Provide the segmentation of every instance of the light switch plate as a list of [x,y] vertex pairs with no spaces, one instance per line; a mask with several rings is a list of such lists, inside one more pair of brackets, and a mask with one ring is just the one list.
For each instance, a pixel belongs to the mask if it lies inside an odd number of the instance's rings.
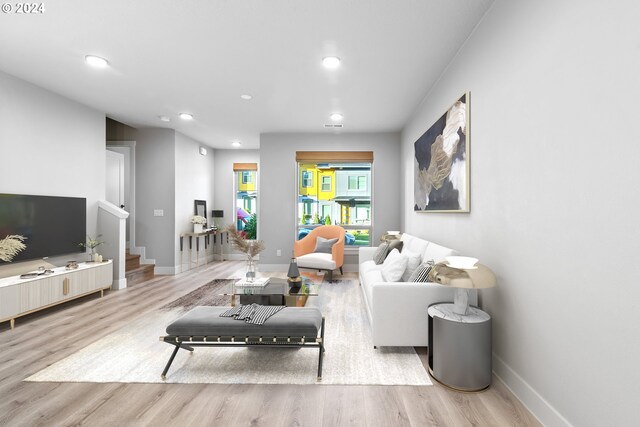
[[156,217],[160,217],[164,216],[164,211],[161,209],[154,209],[154,216]]

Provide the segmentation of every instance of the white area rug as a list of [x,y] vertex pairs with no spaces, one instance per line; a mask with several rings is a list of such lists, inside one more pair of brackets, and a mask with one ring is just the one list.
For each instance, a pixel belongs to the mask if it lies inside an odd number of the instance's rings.
[[[166,326],[185,312],[180,308],[172,308],[143,315],[126,326],[33,375],[24,381],[52,382],[193,383],[257,384],[316,384],[318,353],[316,348],[198,348],[190,355],[188,351],[179,351],[168,373],[166,381],[162,381],[160,375],[174,347],[159,341],[159,337],[165,334]],[[432,385],[431,381],[418,356],[411,347],[386,347],[374,349],[371,340],[371,332],[362,295],[357,281],[344,280],[333,284],[323,283],[319,297],[310,297],[307,306],[317,306],[326,318],[325,344],[326,348],[321,384],[422,385]]]

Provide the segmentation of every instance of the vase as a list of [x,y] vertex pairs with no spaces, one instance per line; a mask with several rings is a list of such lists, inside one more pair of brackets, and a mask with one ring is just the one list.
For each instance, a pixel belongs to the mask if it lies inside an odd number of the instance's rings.
[[201,224],[194,224],[194,233],[202,233],[203,231],[203,225]]
[[247,260],[247,267],[245,276],[247,282],[252,282],[255,280],[256,274],[256,269],[255,262],[253,258],[254,257],[248,257]]

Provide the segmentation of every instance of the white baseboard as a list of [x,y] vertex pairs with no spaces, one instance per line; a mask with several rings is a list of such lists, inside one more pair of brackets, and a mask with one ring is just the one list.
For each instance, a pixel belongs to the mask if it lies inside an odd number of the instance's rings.
[[175,275],[179,272],[179,268],[180,266],[167,267],[163,267],[155,265],[154,274],[163,275]]
[[544,426],[553,426],[564,427],[571,426],[571,423],[567,420],[547,401],[530,385],[497,355],[493,352],[493,373],[524,405]]
[[127,279],[125,278],[121,279],[114,279],[112,283],[111,289],[114,290],[118,290],[123,289],[127,287]]

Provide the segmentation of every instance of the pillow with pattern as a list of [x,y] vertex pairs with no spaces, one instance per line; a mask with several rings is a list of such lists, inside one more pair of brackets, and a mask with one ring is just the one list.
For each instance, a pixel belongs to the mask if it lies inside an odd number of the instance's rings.
[[428,261],[424,262],[417,267],[413,272],[409,278],[408,282],[429,282],[428,277],[431,270],[434,265],[433,259]]
[[383,263],[389,251],[389,242],[382,242],[378,247],[375,253],[374,252],[373,260],[376,265],[379,265]]

